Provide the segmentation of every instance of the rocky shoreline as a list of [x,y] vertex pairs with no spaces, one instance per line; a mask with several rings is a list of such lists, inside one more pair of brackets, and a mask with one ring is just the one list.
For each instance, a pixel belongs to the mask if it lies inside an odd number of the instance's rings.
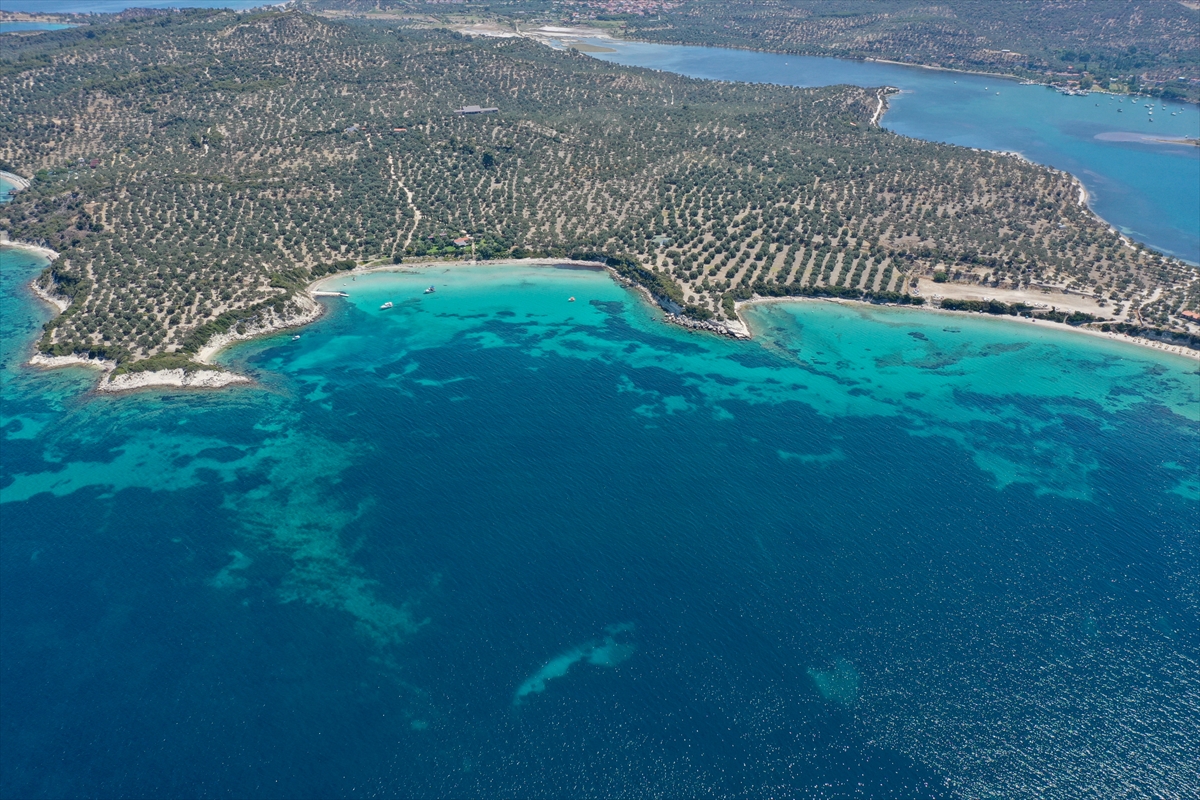
[[735,321],[731,320],[724,321],[702,320],[694,319],[681,314],[675,314],[667,313],[664,318],[666,322],[693,330],[709,332],[730,338],[741,340],[748,340],[752,338],[747,326],[739,320]]
[[198,363],[208,365],[219,352],[233,343],[260,337],[291,328],[307,325],[319,318],[324,312],[323,306],[315,300],[311,291],[295,294],[291,301],[296,307],[295,312],[280,315],[271,311],[265,312],[259,320],[242,324],[231,331],[213,336],[198,352],[195,359]]
[[59,313],[65,312],[70,305],[70,300],[60,296],[54,295],[47,291],[39,284],[37,280],[33,280],[29,285],[30,290],[40,299],[56,308]]
[[[33,355],[28,362],[30,366],[49,369],[71,366],[84,366],[99,369],[104,373],[95,390],[102,393],[121,393],[152,388],[209,389],[252,383],[249,377],[210,366],[217,354],[229,345],[312,323],[324,313],[324,306],[315,298],[345,294],[317,288],[324,282],[336,277],[331,275],[315,280],[303,291],[290,298],[288,310],[281,314],[269,309],[256,319],[244,322],[230,331],[213,336],[196,354],[197,370],[177,368],[153,371],[125,372],[114,376],[116,363],[76,355],[62,356]],[[648,301],[664,309],[663,322],[698,332],[714,334],[737,340],[749,340],[753,338],[749,328],[739,316],[733,320],[697,320],[673,311],[669,303],[656,297],[645,287],[619,274],[616,270],[599,262],[564,259],[537,258],[519,260],[526,264],[574,266],[607,270],[616,283],[638,291]],[[1085,333],[1196,358],[1196,351],[1147,338],[1083,329]],[[29,284],[33,293],[61,313],[70,305],[68,300],[51,294],[34,281]],[[361,268],[346,272],[341,276],[380,271],[404,271],[446,262],[431,262]],[[36,252],[50,259],[59,255],[48,248],[26,243],[4,240],[4,245]],[[855,302],[830,298],[764,298],[756,297],[737,305],[771,302],[789,302],[820,299],[836,302]],[[926,308],[944,313],[969,313]]]
[[179,368],[166,370],[124,373],[114,377],[109,373],[96,388],[98,392],[117,393],[150,388],[221,388],[236,384],[247,384],[251,382],[248,377],[235,373],[211,369],[202,369],[189,371]]
[[119,393],[157,387],[184,388],[220,388],[231,385],[252,382],[245,376],[226,371],[204,368],[188,371],[181,368],[153,371],[131,372],[113,375],[116,366],[114,362],[75,355],[67,356],[49,356],[36,353],[27,363],[31,366],[46,369],[79,366],[101,370],[104,374],[94,390],[101,393]]

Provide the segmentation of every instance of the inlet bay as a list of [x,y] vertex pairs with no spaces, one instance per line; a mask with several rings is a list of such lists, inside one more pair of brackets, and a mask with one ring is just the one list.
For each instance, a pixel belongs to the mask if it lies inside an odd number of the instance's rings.
[[[1200,138],[1200,109],[1191,104],[1095,93],[1088,96],[1065,96],[1048,87],[1022,84],[993,75],[979,75],[896,65],[717,48],[650,44],[593,39],[616,52],[591,54],[614,63],[653,68],[706,79],[803,86],[843,84],[898,87],[902,93],[891,98],[882,125],[904,136],[996,151],[1016,152],[1035,162],[1067,171],[1079,178],[1088,189],[1090,206],[1103,218],[1135,240],[1194,263],[1200,263],[1200,147],[1164,143],[1157,139]],[[1110,138],[1115,133],[1133,134],[1125,138]]]

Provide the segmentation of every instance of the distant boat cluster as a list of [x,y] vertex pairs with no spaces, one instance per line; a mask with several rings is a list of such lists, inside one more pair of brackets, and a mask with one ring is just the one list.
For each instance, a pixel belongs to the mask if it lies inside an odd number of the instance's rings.
[[[386,310],[390,309],[394,307],[393,301],[387,301],[380,306],[380,310]],[[424,290],[423,294],[431,294],[435,292],[435,287],[431,285]]]

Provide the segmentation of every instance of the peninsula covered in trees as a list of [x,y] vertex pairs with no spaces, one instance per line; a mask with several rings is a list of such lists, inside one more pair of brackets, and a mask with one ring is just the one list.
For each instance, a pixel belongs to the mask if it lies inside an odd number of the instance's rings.
[[[1182,329],[1200,302],[1196,268],[1129,244],[1088,210],[1073,177],[1011,157],[907,139],[878,127],[889,90],[848,87],[805,89],[712,82],[612,65],[522,39],[481,39],[374,22],[332,21],[298,11],[134,12],[20,40],[0,60],[0,87],[10,112],[0,122],[0,168],[25,175],[32,184],[0,209],[0,230],[13,239],[45,244],[60,253],[38,284],[67,308],[49,323],[38,347],[45,354],[102,357],[134,370],[186,366],[214,335],[301,313],[311,280],[350,267],[423,259],[572,257],[602,260],[672,309],[697,320],[729,318],[736,300],[759,296],[832,295],[905,302],[913,275],[1005,286],[1047,285],[1099,293],[1115,317]],[[473,106],[498,109],[488,114],[455,113]]]

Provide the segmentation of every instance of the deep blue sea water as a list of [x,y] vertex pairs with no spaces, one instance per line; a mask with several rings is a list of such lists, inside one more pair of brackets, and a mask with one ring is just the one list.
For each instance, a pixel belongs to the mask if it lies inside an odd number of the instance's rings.
[[1159,142],[1159,138],[1200,137],[1200,109],[1196,105],[1102,94],[1071,98],[1045,86],[1025,85],[995,76],[959,73],[890,64],[807,57],[729,49],[606,41],[592,40],[615,51],[590,54],[606,61],[665,70],[700,78],[804,86],[844,84],[897,87],[903,92],[890,98],[884,126],[909,137],[998,151],[1018,152],[1030,160],[1064,170],[1080,178],[1089,192],[1089,204],[1099,215],[1131,238],[1194,263],[1200,263],[1200,147]]
[[594,271],[523,267],[460,267],[332,280],[351,294],[309,328],[232,348],[223,359],[259,382],[234,391],[94,396],[88,370],[34,371],[21,365],[46,313],[24,290],[40,261],[0,250],[0,654],[0,797],[190,797],[469,796],[1028,797],[1197,796],[1200,737],[1200,376],[1194,361],[1072,332],[977,317],[818,302],[758,306],[749,315],[757,340],[733,343],[665,326],[641,299]]

